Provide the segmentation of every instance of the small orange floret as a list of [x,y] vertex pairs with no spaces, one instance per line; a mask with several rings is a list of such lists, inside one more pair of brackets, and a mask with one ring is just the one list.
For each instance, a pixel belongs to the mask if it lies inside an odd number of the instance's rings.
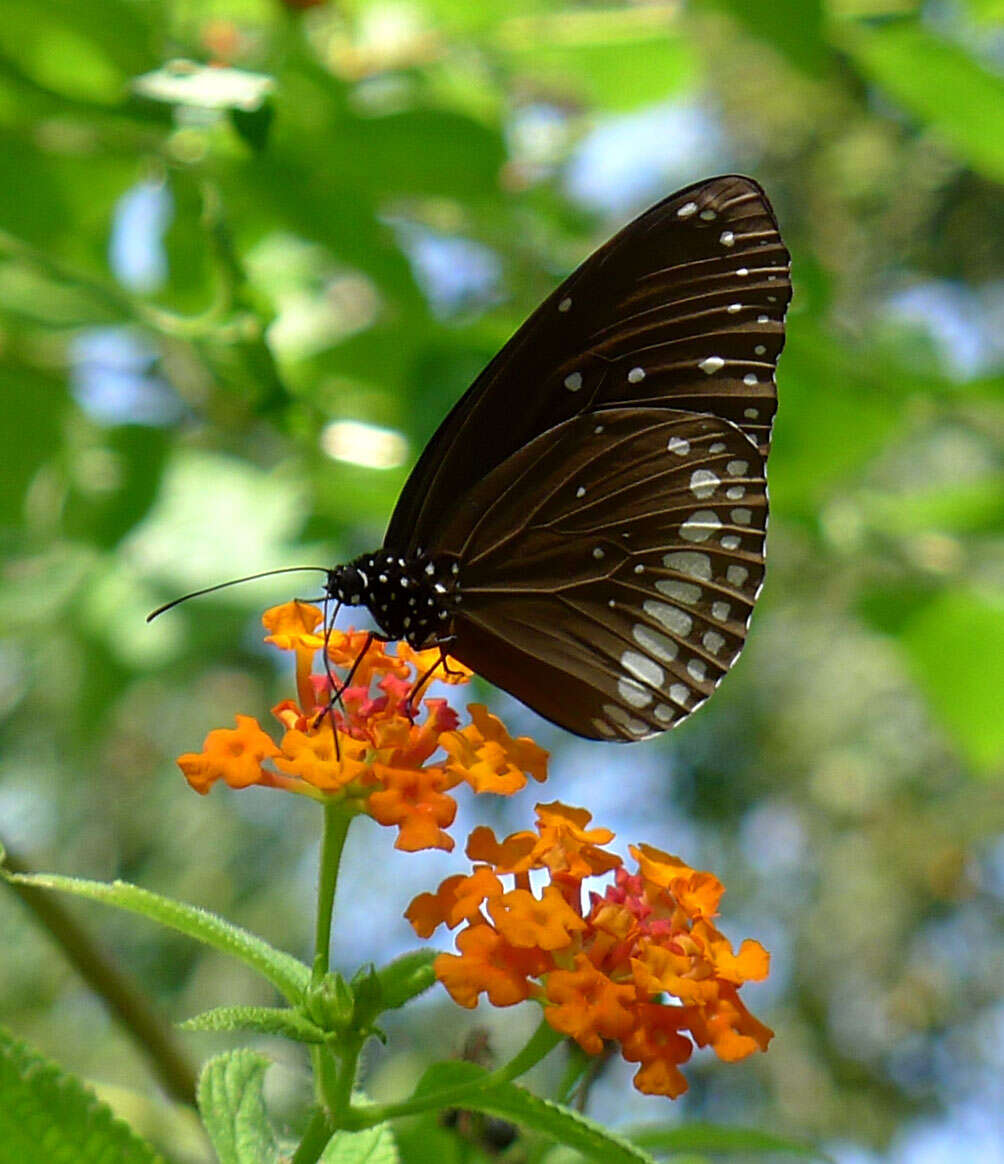
[[527,774],[539,781],[546,779],[547,752],[528,738],[513,739],[497,717],[490,714],[483,705],[473,704],[468,707],[472,722],[463,729],[444,735],[441,742],[451,757],[450,767],[477,792],[492,792],[503,795],[509,795],[524,788]]
[[445,924],[448,928],[453,929],[464,921],[472,921],[477,917],[484,902],[503,893],[502,883],[487,866],[479,866],[471,876],[455,875],[446,879],[435,894],[423,893],[414,899],[405,914],[420,937],[428,938],[438,926]]
[[217,729],[208,733],[201,754],[188,753],[179,757],[177,763],[191,786],[201,794],[206,794],[214,783],[221,779],[234,788],[243,788],[259,782],[263,774],[262,760],[279,755],[279,750],[253,717],[237,715],[237,729]]
[[575,1039],[588,1054],[600,1054],[604,1039],[621,1039],[633,1028],[632,1005],[636,998],[634,986],[616,984],[605,974],[596,969],[585,954],[578,954],[573,970],[554,970],[546,980],[546,997],[552,1005],[545,1007],[545,1018],[553,1028]]
[[454,841],[442,830],[452,823],[456,813],[456,802],[442,791],[447,779],[441,768],[410,769],[390,767],[377,763],[373,765],[374,774],[381,787],[369,796],[369,812],[381,824],[398,826],[400,830],[394,847],[408,851],[430,848],[452,850]]
[[290,730],[283,736],[281,748],[282,755],[275,758],[275,766],[287,775],[296,777],[324,792],[336,792],[352,782],[362,780],[368,769],[362,758],[366,746],[339,732],[339,743],[336,751],[334,731],[325,719],[313,732]]
[[636,1022],[634,1028],[622,1041],[622,1054],[627,1061],[643,1064],[632,1081],[639,1092],[676,1098],[688,1089],[687,1082],[678,1065],[689,1061],[694,1044],[679,1032],[688,1025],[688,1014],[683,1008],[643,1002],[637,1006],[635,1013]]
[[586,923],[567,903],[559,890],[553,886],[547,886],[539,900],[529,890],[517,889],[488,901],[488,912],[497,929],[512,945],[523,948],[535,947],[549,952],[567,949],[572,944],[574,934],[586,929]]
[[484,992],[492,1004],[501,1007],[513,1005],[530,997],[533,989],[530,977],[541,973],[546,966],[537,954],[512,948],[492,927],[485,924],[472,924],[456,938],[460,955],[440,954],[434,964],[436,975],[457,1003],[469,1009],[477,1005],[479,995]]

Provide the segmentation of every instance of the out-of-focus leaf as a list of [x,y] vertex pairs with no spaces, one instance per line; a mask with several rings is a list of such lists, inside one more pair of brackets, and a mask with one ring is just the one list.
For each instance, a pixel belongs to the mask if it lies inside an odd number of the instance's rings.
[[989,597],[977,592],[949,591],[920,607],[915,616],[902,627],[900,637],[915,675],[940,720],[949,728],[961,749],[977,769],[989,772],[1000,766],[1004,753],[1004,717],[1001,713],[1001,693],[1004,689],[1004,596]]
[[790,318],[789,340],[781,357],[778,374],[779,404],[770,468],[772,505],[781,513],[802,516],[814,514],[837,480],[848,477],[874,455],[902,420],[903,377],[881,375],[881,369],[856,357],[853,351],[839,347],[827,333],[799,314]]
[[150,427],[123,426],[109,431],[105,443],[83,450],[73,471],[74,487],[67,498],[64,511],[65,528],[70,536],[82,538],[100,546],[112,547],[146,515],[158,494],[162,469],[168,449],[168,435],[162,430]]
[[816,77],[827,62],[829,50],[824,37],[824,10],[822,0],[710,0],[713,4],[729,11],[735,19],[757,37],[771,44],[800,69]]
[[3,451],[0,460],[0,528],[15,526],[22,520],[25,493],[39,467],[53,454],[53,433],[57,431],[67,402],[64,388],[57,378],[40,370],[11,362],[6,365],[0,364],[0,447]]
[[640,1146],[655,1152],[676,1154],[682,1152],[740,1155],[775,1154],[792,1155],[807,1159],[825,1160],[829,1158],[811,1144],[752,1128],[735,1127],[698,1122],[689,1122],[682,1125],[666,1126],[653,1125],[627,1130],[628,1137]]
[[691,47],[667,26],[667,18],[648,20],[638,28],[635,16],[646,16],[645,7],[624,12],[569,9],[543,17],[509,21],[504,27],[504,43],[510,65],[536,90],[546,96],[570,95],[602,109],[621,111],[662,100],[682,90],[696,75],[696,61]]
[[123,0],[109,0],[99,6],[74,0],[4,0],[3,19],[0,23],[0,52],[15,60],[26,73],[49,88],[75,98],[114,104],[123,98],[126,79],[154,64],[155,33],[149,22],[157,20],[158,4],[140,5]]
[[991,478],[984,481],[951,487],[938,487],[919,493],[896,495],[870,493],[859,497],[859,505],[870,527],[895,535],[927,530],[948,530],[958,532],[972,532],[984,530],[997,530],[1004,527],[1004,480]]
[[49,1164],[155,1164],[162,1160],[79,1081],[4,1031],[0,1029],[0,1164],[27,1164],[33,1160]]
[[863,74],[955,150],[961,161],[997,181],[1004,180],[1004,81],[980,66],[965,50],[933,35],[917,22],[906,21],[877,26],[849,23],[840,26],[839,39]]

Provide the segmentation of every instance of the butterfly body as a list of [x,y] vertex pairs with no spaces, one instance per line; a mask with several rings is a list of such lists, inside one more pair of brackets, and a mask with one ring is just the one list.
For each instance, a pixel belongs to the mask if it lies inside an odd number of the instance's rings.
[[434,558],[420,552],[406,558],[381,549],[369,554],[361,555],[348,564],[339,566],[329,572],[325,588],[331,597],[346,605],[366,605],[389,641],[403,640],[418,650],[436,645],[451,637],[451,623],[458,601],[457,576],[460,570],[456,560],[441,556]]
[[707,699],[738,657],[763,579],[767,505],[765,466],[776,403],[774,371],[784,340],[784,315],[791,295],[788,256],[764,192],[751,179],[728,175],[686,188],[647,211],[591,256],[534,312],[451,411],[420,457],[395,508],[382,548],[330,573],[327,590],[341,602],[366,605],[387,635],[423,647],[441,644],[456,658],[560,726],[588,738],[630,742],[675,726]]

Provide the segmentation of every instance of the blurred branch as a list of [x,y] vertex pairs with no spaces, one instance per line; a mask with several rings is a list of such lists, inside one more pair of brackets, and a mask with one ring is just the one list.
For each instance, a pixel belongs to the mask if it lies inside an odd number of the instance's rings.
[[[178,1047],[170,1027],[152,1007],[145,994],[118,968],[67,910],[49,894],[33,888],[4,881],[18,896],[59,946],[70,963],[119,1020],[149,1062],[154,1074],[171,1098],[195,1107],[196,1077],[191,1065]],[[7,849],[5,864],[13,873],[31,873],[29,866]]]
[[146,302],[113,284],[73,269],[20,238],[0,228],[0,254],[32,266],[55,281],[79,290],[124,319],[139,324],[165,336],[192,342],[206,340],[245,349],[251,378],[263,379],[263,409],[285,400],[288,395],[265,335],[266,321],[243,294],[247,284],[246,272],[234,247],[218,190],[208,181],[202,188],[203,204],[202,225],[207,237],[216,273],[216,284],[212,302],[204,311],[191,315],[182,315]]

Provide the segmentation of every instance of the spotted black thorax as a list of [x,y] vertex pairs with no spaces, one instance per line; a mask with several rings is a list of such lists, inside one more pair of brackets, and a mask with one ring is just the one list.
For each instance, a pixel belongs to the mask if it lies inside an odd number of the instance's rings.
[[328,594],[347,606],[365,605],[390,641],[404,640],[417,649],[432,646],[449,637],[452,617],[460,601],[458,586],[459,567],[453,557],[439,556],[434,558],[420,551],[408,560],[383,549],[358,557],[348,564],[337,566],[329,572],[325,587]]

